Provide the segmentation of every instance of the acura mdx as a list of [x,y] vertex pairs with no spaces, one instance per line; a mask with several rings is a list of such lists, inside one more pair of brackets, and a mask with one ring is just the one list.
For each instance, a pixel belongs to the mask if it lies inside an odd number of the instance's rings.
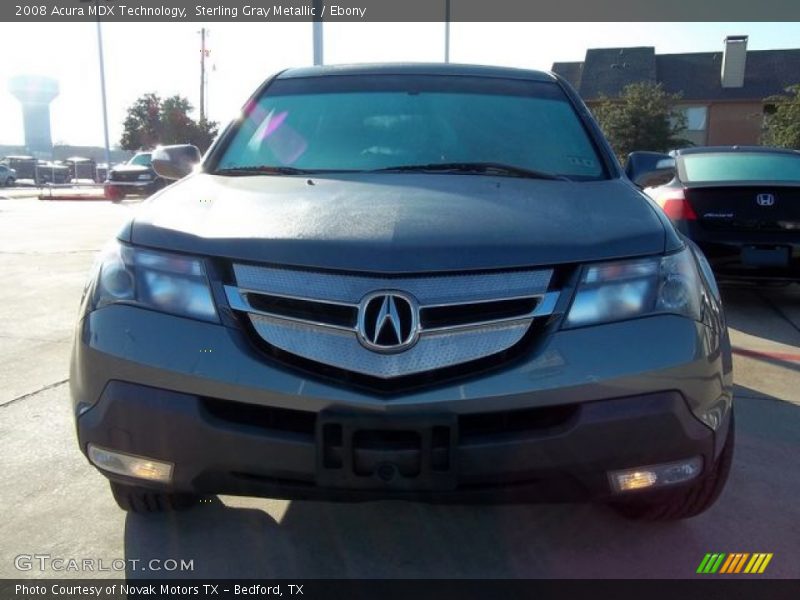
[[675,519],[698,515],[715,501],[726,481],[734,446],[731,349],[714,276],[701,252],[631,180],[660,165],[640,159],[631,177],[624,174],[593,118],[569,85],[553,74],[504,68],[444,65],[382,65],[290,69],[268,78],[197,165],[194,147],[163,147],[153,152],[153,167],[162,177],[180,180],[152,196],[100,254],[85,288],[72,353],[70,384],[80,450],[110,481],[113,494],[122,509],[145,512],[187,507],[204,495],[231,494],[296,499],[350,500],[401,499],[441,502],[603,501],[634,518]]

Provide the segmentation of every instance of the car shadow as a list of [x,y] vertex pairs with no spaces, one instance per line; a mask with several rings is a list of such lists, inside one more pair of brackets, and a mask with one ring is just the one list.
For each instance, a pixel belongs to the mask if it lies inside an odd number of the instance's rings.
[[192,560],[193,570],[186,572],[149,572],[128,568],[128,579],[155,577],[246,578],[389,578],[692,577],[706,551],[775,552],[769,576],[800,577],[800,567],[794,558],[800,553],[800,510],[795,499],[800,496],[800,478],[796,478],[796,458],[800,453],[800,406],[740,386],[737,404],[737,446],[728,486],[715,506],[696,518],[678,522],[656,523],[628,521],[602,505],[562,504],[480,506],[470,505],[431,505],[391,501],[351,504],[230,498],[212,499],[187,512],[147,517],[128,514],[125,527],[125,557],[147,563],[151,558]]
[[800,285],[791,285],[778,287],[761,285],[721,287],[721,292],[729,327],[743,333],[764,339],[796,347],[800,347],[800,313],[789,308],[800,305]]

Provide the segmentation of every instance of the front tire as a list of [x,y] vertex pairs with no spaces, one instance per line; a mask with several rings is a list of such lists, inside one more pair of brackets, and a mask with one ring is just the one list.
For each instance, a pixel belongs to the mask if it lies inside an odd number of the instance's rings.
[[124,511],[141,514],[149,514],[187,510],[199,502],[200,496],[188,494],[165,493],[110,481],[112,494],[119,507]]
[[647,500],[619,503],[613,506],[619,513],[630,519],[652,521],[669,521],[690,518],[698,515],[710,508],[716,501],[724,488],[728,478],[732,462],[735,442],[735,426],[734,415],[731,408],[729,427],[725,444],[720,455],[709,474],[684,489],[660,497],[657,501]]

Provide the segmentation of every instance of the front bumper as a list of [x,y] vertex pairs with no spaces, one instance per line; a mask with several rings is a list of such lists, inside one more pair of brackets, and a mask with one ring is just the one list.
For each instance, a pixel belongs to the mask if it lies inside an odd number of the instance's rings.
[[151,179],[144,181],[115,181],[107,180],[104,184],[104,191],[106,196],[111,197],[122,195],[150,195],[156,191],[161,187],[158,180]]
[[[277,363],[255,350],[241,330],[167,315],[130,306],[112,305],[89,314],[80,324],[73,354],[71,385],[80,447],[85,454],[89,443],[111,450],[168,461],[176,465],[169,490],[298,498],[352,499],[401,498],[440,500],[575,499],[610,495],[607,471],[700,457],[708,469],[722,447],[732,387],[727,339],[716,339],[707,326],[679,317],[661,316],[553,333],[532,353],[501,369],[390,398],[327,382]],[[355,419],[354,432],[397,431],[386,443],[354,437],[346,430]],[[442,477],[407,477],[400,471],[421,472],[440,460],[447,455]],[[425,423],[444,427],[446,442],[426,442]],[[322,438],[325,423],[345,424],[339,443]],[[382,466],[388,464],[402,473],[386,482],[381,478]],[[715,430],[701,420],[710,413],[722,415]],[[340,457],[331,471],[324,462],[329,455]],[[144,483],[106,474],[113,479],[139,485]]]
[[[245,423],[222,418],[200,397],[112,381],[99,404],[78,420],[78,432],[83,448],[89,443],[121,452],[157,458],[175,464],[173,481],[163,489],[204,494],[220,493],[298,499],[367,500],[390,498],[441,501],[575,500],[610,497],[608,471],[686,459],[699,455],[707,467],[714,462],[715,433],[694,417],[677,391],[585,403],[560,424],[507,433],[475,431],[467,417],[453,419],[454,428],[464,428],[454,441],[441,482],[422,477],[427,465],[436,462],[437,446],[431,451],[352,445],[339,470],[323,466],[319,428],[312,426],[317,419],[328,419],[324,412],[304,420],[302,416],[263,412],[264,418]],[[421,414],[395,419],[388,415],[370,419],[371,427],[383,427],[430,419],[430,415]],[[415,460],[420,467],[408,476],[398,473]],[[142,482],[108,474],[111,479],[139,486]],[[388,465],[397,470],[386,480],[380,469]],[[305,430],[297,425],[304,422],[313,427]]]

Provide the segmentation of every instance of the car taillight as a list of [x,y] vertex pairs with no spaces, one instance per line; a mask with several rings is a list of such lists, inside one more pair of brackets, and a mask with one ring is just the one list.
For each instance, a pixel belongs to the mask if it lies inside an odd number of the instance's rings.
[[692,221],[697,220],[697,215],[689,202],[686,198],[683,190],[670,192],[656,199],[656,201],[668,217],[673,221],[680,220],[685,220]]

